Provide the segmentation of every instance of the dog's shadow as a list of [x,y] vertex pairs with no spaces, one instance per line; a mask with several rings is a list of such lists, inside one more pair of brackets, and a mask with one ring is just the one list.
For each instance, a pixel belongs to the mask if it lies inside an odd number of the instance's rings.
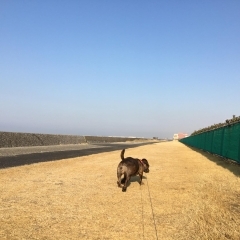
[[[140,180],[140,177],[138,176],[133,176],[130,178],[130,182],[129,180],[127,187],[131,185],[132,182],[138,182],[139,184]],[[142,180],[147,179],[144,175],[142,178]],[[143,180],[141,184],[144,185]],[[120,182],[123,184],[123,181]]]

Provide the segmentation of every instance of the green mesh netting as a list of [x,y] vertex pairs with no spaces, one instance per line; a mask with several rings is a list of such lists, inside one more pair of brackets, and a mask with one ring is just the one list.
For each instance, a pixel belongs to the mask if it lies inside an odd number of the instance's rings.
[[222,156],[226,158],[231,159],[240,163],[240,123],[236,123],[236,124],[231,125],[220,128],[205,132],[195,135],[184,138],[180,140],[179,141],[187,145],[201,149],[208,152]]

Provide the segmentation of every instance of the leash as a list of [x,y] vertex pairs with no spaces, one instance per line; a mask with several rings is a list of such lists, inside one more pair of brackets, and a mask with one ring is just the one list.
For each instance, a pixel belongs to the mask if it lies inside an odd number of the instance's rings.
[[[143,204],[142,189],[140,184],[141,198],[142,212],[142,221],[143,235],[143,239],[145,239],[144,232],[144,219],[143,208]],[[144,165],[141,159],[138,159],[142,165],[143,167]]]
[[144,234],[144,219],[143,208],[143,204],[142,193],[142,189],[140,185],[141,196],[141,200],[142,210],[142,221],[143,235],[143,239],[145,239]]
[[[155,217],[153,209],[152,201],[149,188],[148,180],[146,177],[147,181],[147,185],[149,196],[151,207],[154,224],[156,237],[157,240],[158,240],[157,228],[156,226]],[[140,185],[141,192],[141,196],[142,210],[142,215],[143,231],[143,239],[145,239],[144,234],[144,225],[143,218],[144,220],[143,215],[143,206],[142,193],[142,189]],[[144,166],[144,162],[143,164],[142,160],[139,159],[140,163]]]
[[153,209],[152,201],[151,197],[148,183],[148,178],[147,180],[148,191],[149,195],[150,201],[152,212],[152,214],[154,222],[155,229],[156,239],[158,240],[157,227],[156,226],[155,217]]

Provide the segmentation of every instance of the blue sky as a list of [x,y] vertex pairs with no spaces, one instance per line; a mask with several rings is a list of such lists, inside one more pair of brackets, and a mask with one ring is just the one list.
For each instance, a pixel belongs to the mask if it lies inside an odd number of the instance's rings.
[[25,1],[0,0],[0,131],[87,135],[151,137],[170,138],[177,132],[185,132],[190,134],[195,130],[224,121],[234,115],[239,116],[240,86],[240,0],[204,0],[200,1],[190,0],[149,1],[143,0],[105,0],[67,1],[61,0]]

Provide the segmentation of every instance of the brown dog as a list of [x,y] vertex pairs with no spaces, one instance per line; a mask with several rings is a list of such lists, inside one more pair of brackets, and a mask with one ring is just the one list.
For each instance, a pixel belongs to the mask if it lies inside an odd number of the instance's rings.
[[[117,174],[118,182],[117,180],[118,187],[121,187],[121,184],[124,184],[123,188],[122,186],[122,191],[125,192],[127,188],[127,186],[131,177],[131,176],[138,175],[139,175],[140,179],[140,186],[142,182],[143,172],[149,173],[149,167],[150,167],[148,162],[146,159],[142,159],[142,160],[130,157],[124,158],[125,149],[124,148],[121,152],[121,156],[120,154],[122,160],[119,164],[117,168]],[[121,179],[121,177],[123,174],[125,178]]]

